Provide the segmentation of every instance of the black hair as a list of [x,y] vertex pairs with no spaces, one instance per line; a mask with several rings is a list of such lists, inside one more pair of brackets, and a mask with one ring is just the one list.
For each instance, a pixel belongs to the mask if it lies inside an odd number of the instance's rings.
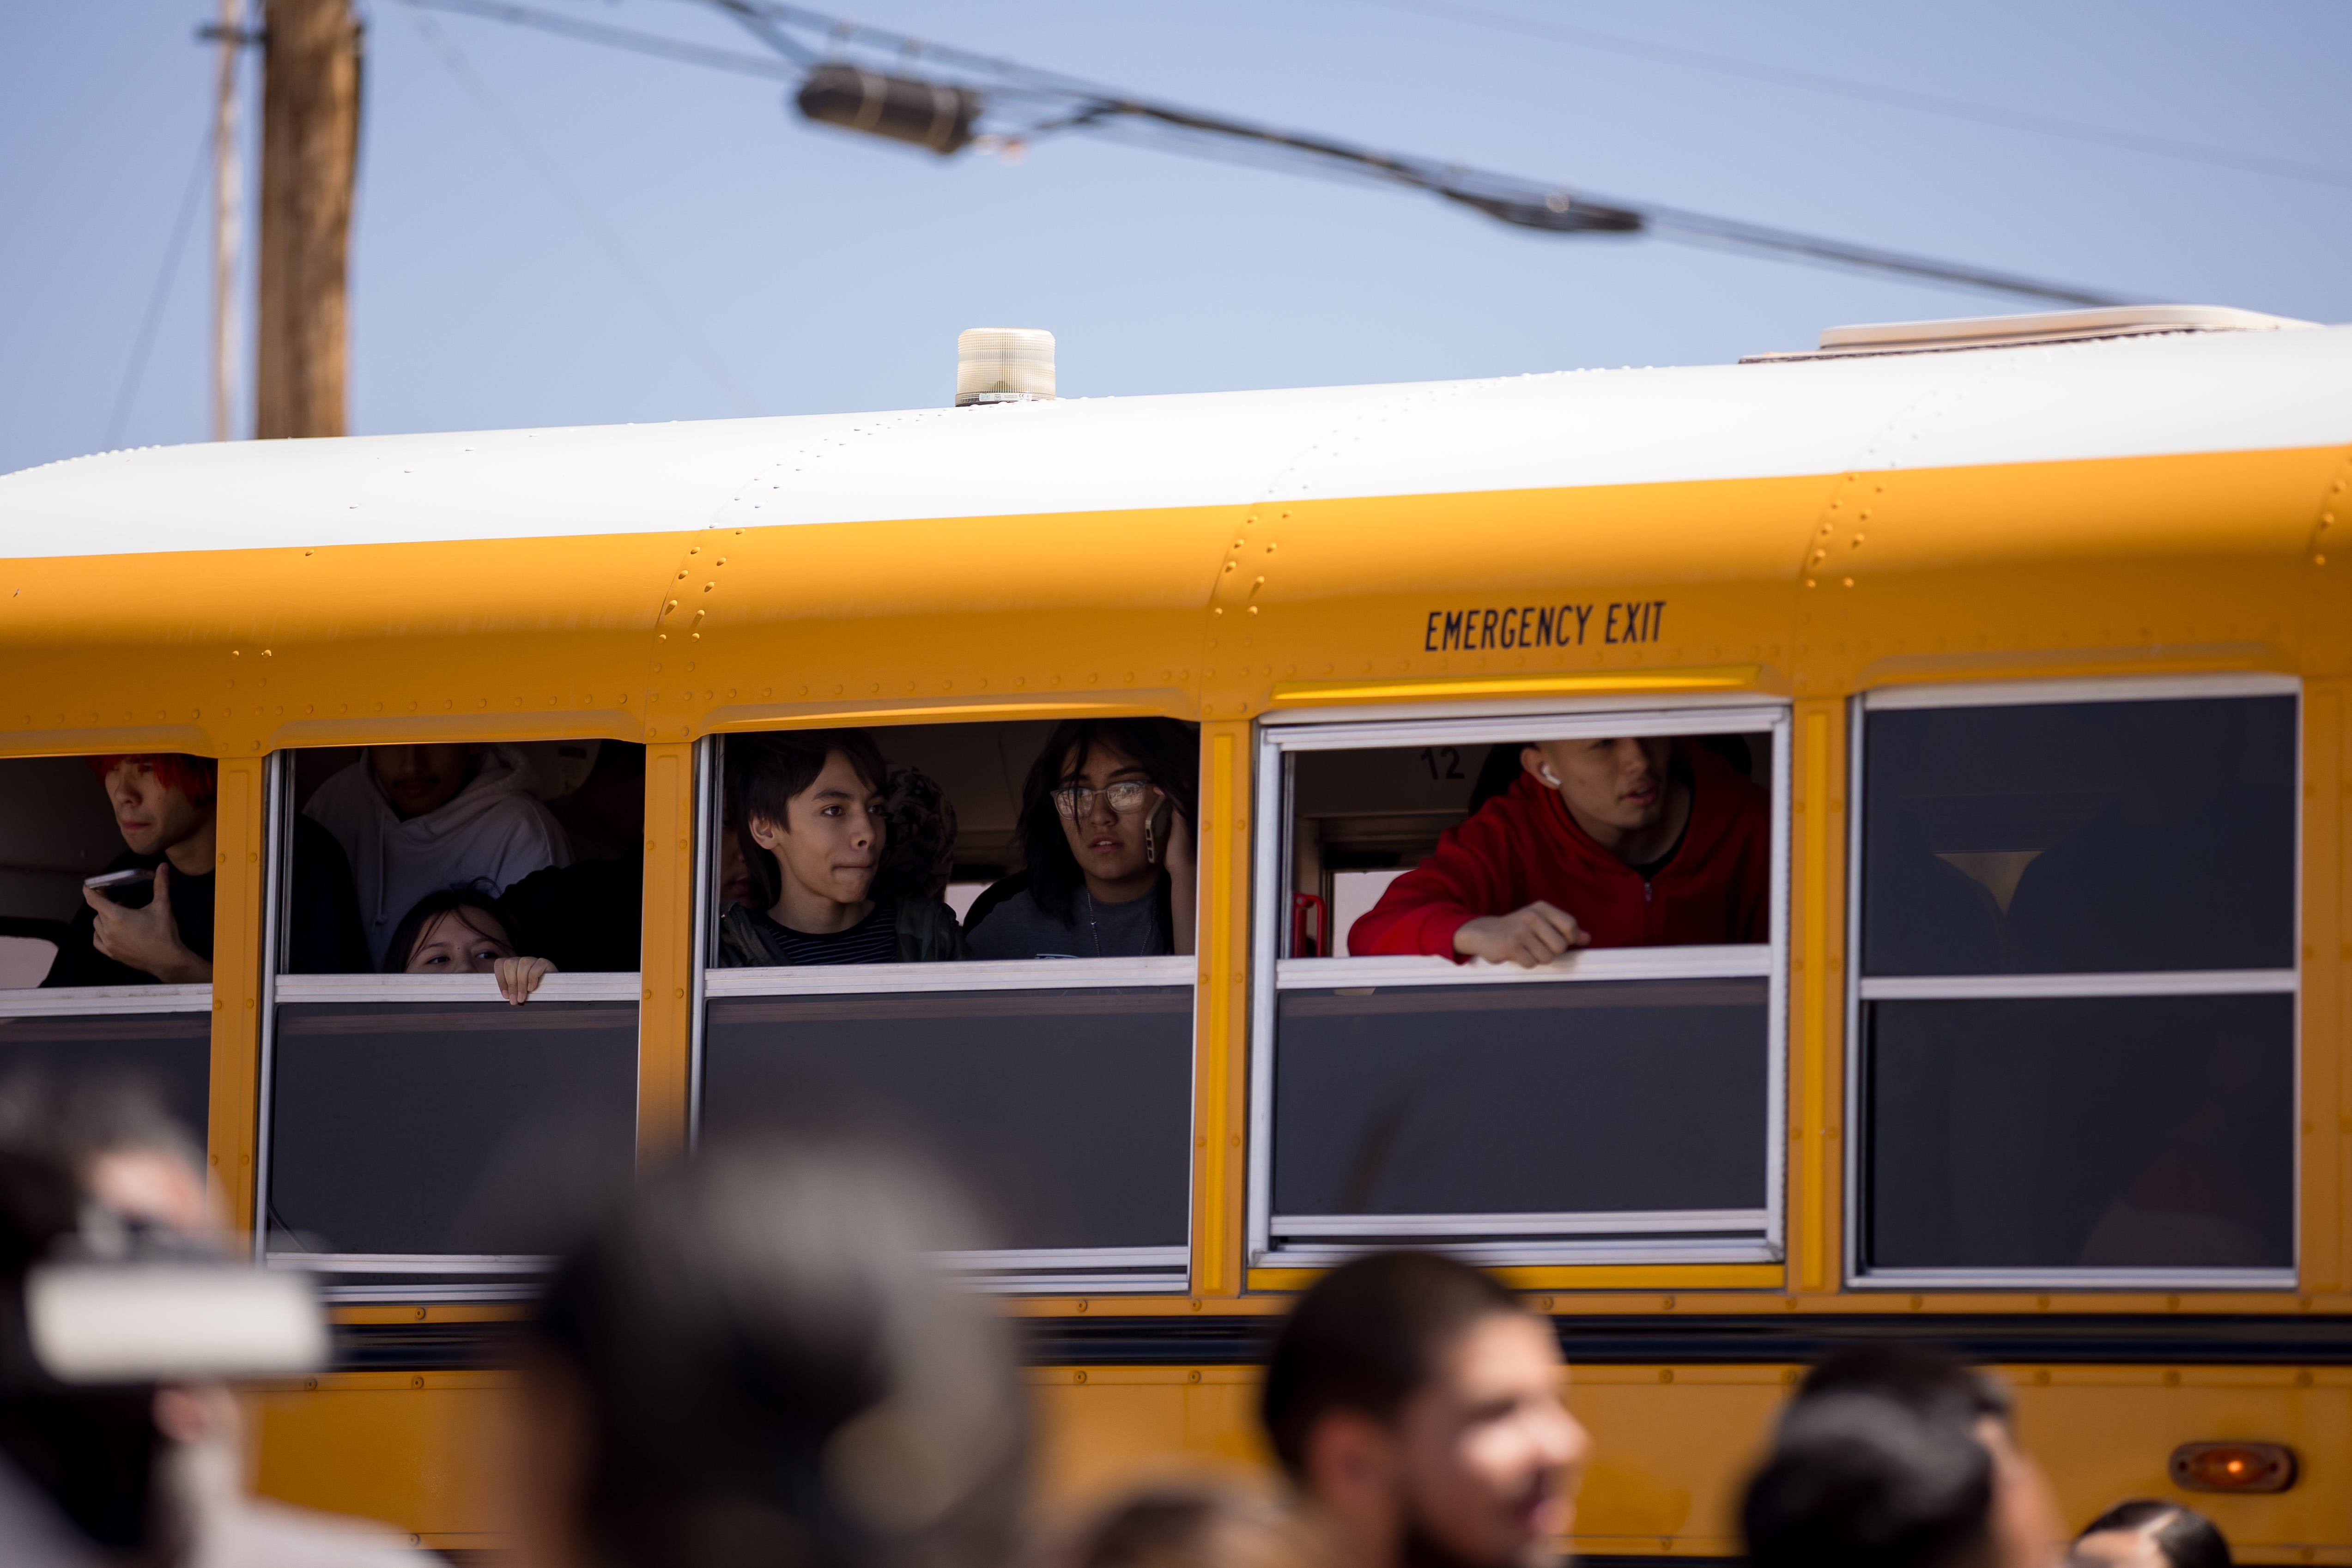
[[724,789],[752,888],[753,908],[770,910],[782,899],[782,873],[773,855],[756,841],[751,828],[755,818],[789,831],[789,802],[814,784],[832,755],[839,752],[874,794],[882,796],[887,789],[887,769],[878,747],[865,729],[845,728],[766,732],[729,737],[725,746]]
[[883,810],[886,841],[872,886],[872,897],[937,901],[953,875],[958,825],[956,809],[940,786],[924,771],[907,763],[888,767]]
[[2107,1509],[2077,1535],[2076,1542],[2093,1534],[2113,1531],[2138,1531],[2157,1524],[2149,1535],[2171,1568],[2232,1568],[2233,1559],[2225,1537],[2212,1521],[2198,1511],[2172,1502],[2140,1498],[2125,1501]]
[[1923,1410],[1884,1394],[1843,1390],[1801,1401],[1785,1412],[1770,1455],[1745,1488],[1740,1519],[1749,1568],[1969,1568],[1992,1557],[1993,1460],[1969,1425],[1950,1418],[1948,1410]]
[[[494,937],[522,952],[512,921],[496,896],[480,886],[436,890],[422,896],[397,925],[384,952],[383,973],[404,973],[415,946],[428,929],[443,915],[454,914],[477,935]],[[469,910],[488,915],[498,929],[489,931],[463,913]]]
[[1918,1414],[1948,1419],[1969,1426],[1988,1416],[2008,1426],[2012,1417],[2012,1404],[2004,1385],[1944,1353],[1926,1346],[1900,1343],[1855,1346],[1833,1354],[1810,1370],[1794,1396],[1797,1404],[1838,1394],[1865,1394],[1889,1399]]
[[[1020,822],[1027,889],[1040,910],[1055,921],[1070,924],[1084,876],[1069,845],[1053,795],[1074,763],[1079,767],[1098,746],[1111,748],[1130,758],[1197,828],[1199,747],[1198,725],[1164,717],[1066,719],[1055,725],[1029,770],[1023,790]],[[1156,917],[1163,937],[1171,936],[1167,877],[1162,873]]]
[[1070,1551],[1060,1556],[1061,1568],[1319,1568],[1332,1560],[1326,1542],[1303,1515],[1264,1493],[1226,1480],[1203,1478],[1148,1483],[1122,1496],[1083,1528]]
[[941,1274],[937,1252],[974,1244],[940,1185],[908,1164],[840,1140],[724,1147],[648,1176],[556,1269],[535,1332],[555,1367],[577,1378],[585,1428],[576,1524],[608,1568],[1002,1568],[1014,1552],[1024,1500],[1027,1450],[1026,1396],[1003,1319]]
[[1429,1251],[1388,1251],[1359,1258],[1325,1275],[1297,1301],[1276,1339],[1267,1367],[1261,1399],[1261,1419],[1276,1454],[1293,1480],[1304,1481],[1310,1434],[1324,1416],[1342,1408],[1360,1412],[1384,1425],[1392,1422],[1404,1403],[1425,1385],[1445,1344],[1479,1320],[1526,1310],[1518,1299],[1490,1274]]

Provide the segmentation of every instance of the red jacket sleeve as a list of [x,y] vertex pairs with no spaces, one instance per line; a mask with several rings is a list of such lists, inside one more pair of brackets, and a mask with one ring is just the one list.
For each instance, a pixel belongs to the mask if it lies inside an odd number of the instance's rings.
[[1508,869],[1520,862],[1513,848],[1507,794],[1488,802],[1479,812],[1441,836],[1436,849],[1416,867],[1392,881],[1372,909],[1358,919],[1346,936],[1349,956],[1431,955],[1460,959],[1454,947],[1454,933],[1469,920],[1515,908]]
[[1769,795],[1759,789],[1749,792],[1743,806],[1739,829],[1741,838],[1735,915],[1738,929],[1730,939],[1737,942],[1761,943],[1770,940],[1770,862],[1771,824]]

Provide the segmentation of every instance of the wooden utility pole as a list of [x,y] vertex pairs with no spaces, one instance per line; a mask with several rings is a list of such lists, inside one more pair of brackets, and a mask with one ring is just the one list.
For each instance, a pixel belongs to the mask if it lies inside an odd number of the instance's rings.
[[230,438],[237,391],[235,367],[238,357],[236,302],[242,183],[238,92],[238,61],[244,44],[244,0],[220,0],[215,134],[215,217],[214,233],[212,380],[210,403],[211,439],[221,442]]
[[348,244],[357,149],[362,34],[348,0],[263,0],[264,69],[255,434],[259,438],[341,435],[345,432],[346,302]]

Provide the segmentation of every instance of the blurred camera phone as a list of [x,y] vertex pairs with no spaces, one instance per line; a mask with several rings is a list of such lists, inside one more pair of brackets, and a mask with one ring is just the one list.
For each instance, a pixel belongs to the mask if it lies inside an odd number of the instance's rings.
[[151,888],[156,875],[152,868],[132,868],[86,878],[83,884],[87,888],[102,892],[111,900],[119,904],[128,903],[121,894],[141,887]]

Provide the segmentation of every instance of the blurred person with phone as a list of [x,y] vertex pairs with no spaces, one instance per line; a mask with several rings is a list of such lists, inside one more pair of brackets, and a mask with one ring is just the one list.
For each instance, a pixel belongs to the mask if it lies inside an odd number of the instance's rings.
[[[114,1423],[117,1457],[147,1477],[147,1551],[128,1559],[151,1568],[417,1568],[435,1560],[384,1525],[292,1507],[251,1493],[246,1413],[230,1385],[214,1378],[186,1378],[156,1383],[145,1421],[126,1408]],[[118,1226],[161,1257],[226,1262],[227,1229],[217,1194],[208,1190],[202,1151],[147,1084],[137,1079],[20,1072],[0,1082],[0,1158],[55,1171],[72,1182],[81,1206],[103,1216],[101,1231]],[[116,1520],[100,1530],[127,1533],[130,1505],[118,1498]]]
[[329,1353],[329,1330],[313,1286],[299,1276],[261,1272],[225,1254],[194,1143],[132,1082],[17,1075],[0,1086],[0,1562],[26,1568],[395,1568],[431,1561],[386,1529],[260,1501],[245,1491],[242,1421],[230,1380],[287,1377],[318,1370]]
[[994,884],[975,902],[966,924],[973,956],[989,960],[1191,955],[1194,950],[1197,883],[1193,823],[1197,814],[1198,727],[1166,718],[1065,720],[1053,730],[1024,781],[1019,825],[1026,869]]

